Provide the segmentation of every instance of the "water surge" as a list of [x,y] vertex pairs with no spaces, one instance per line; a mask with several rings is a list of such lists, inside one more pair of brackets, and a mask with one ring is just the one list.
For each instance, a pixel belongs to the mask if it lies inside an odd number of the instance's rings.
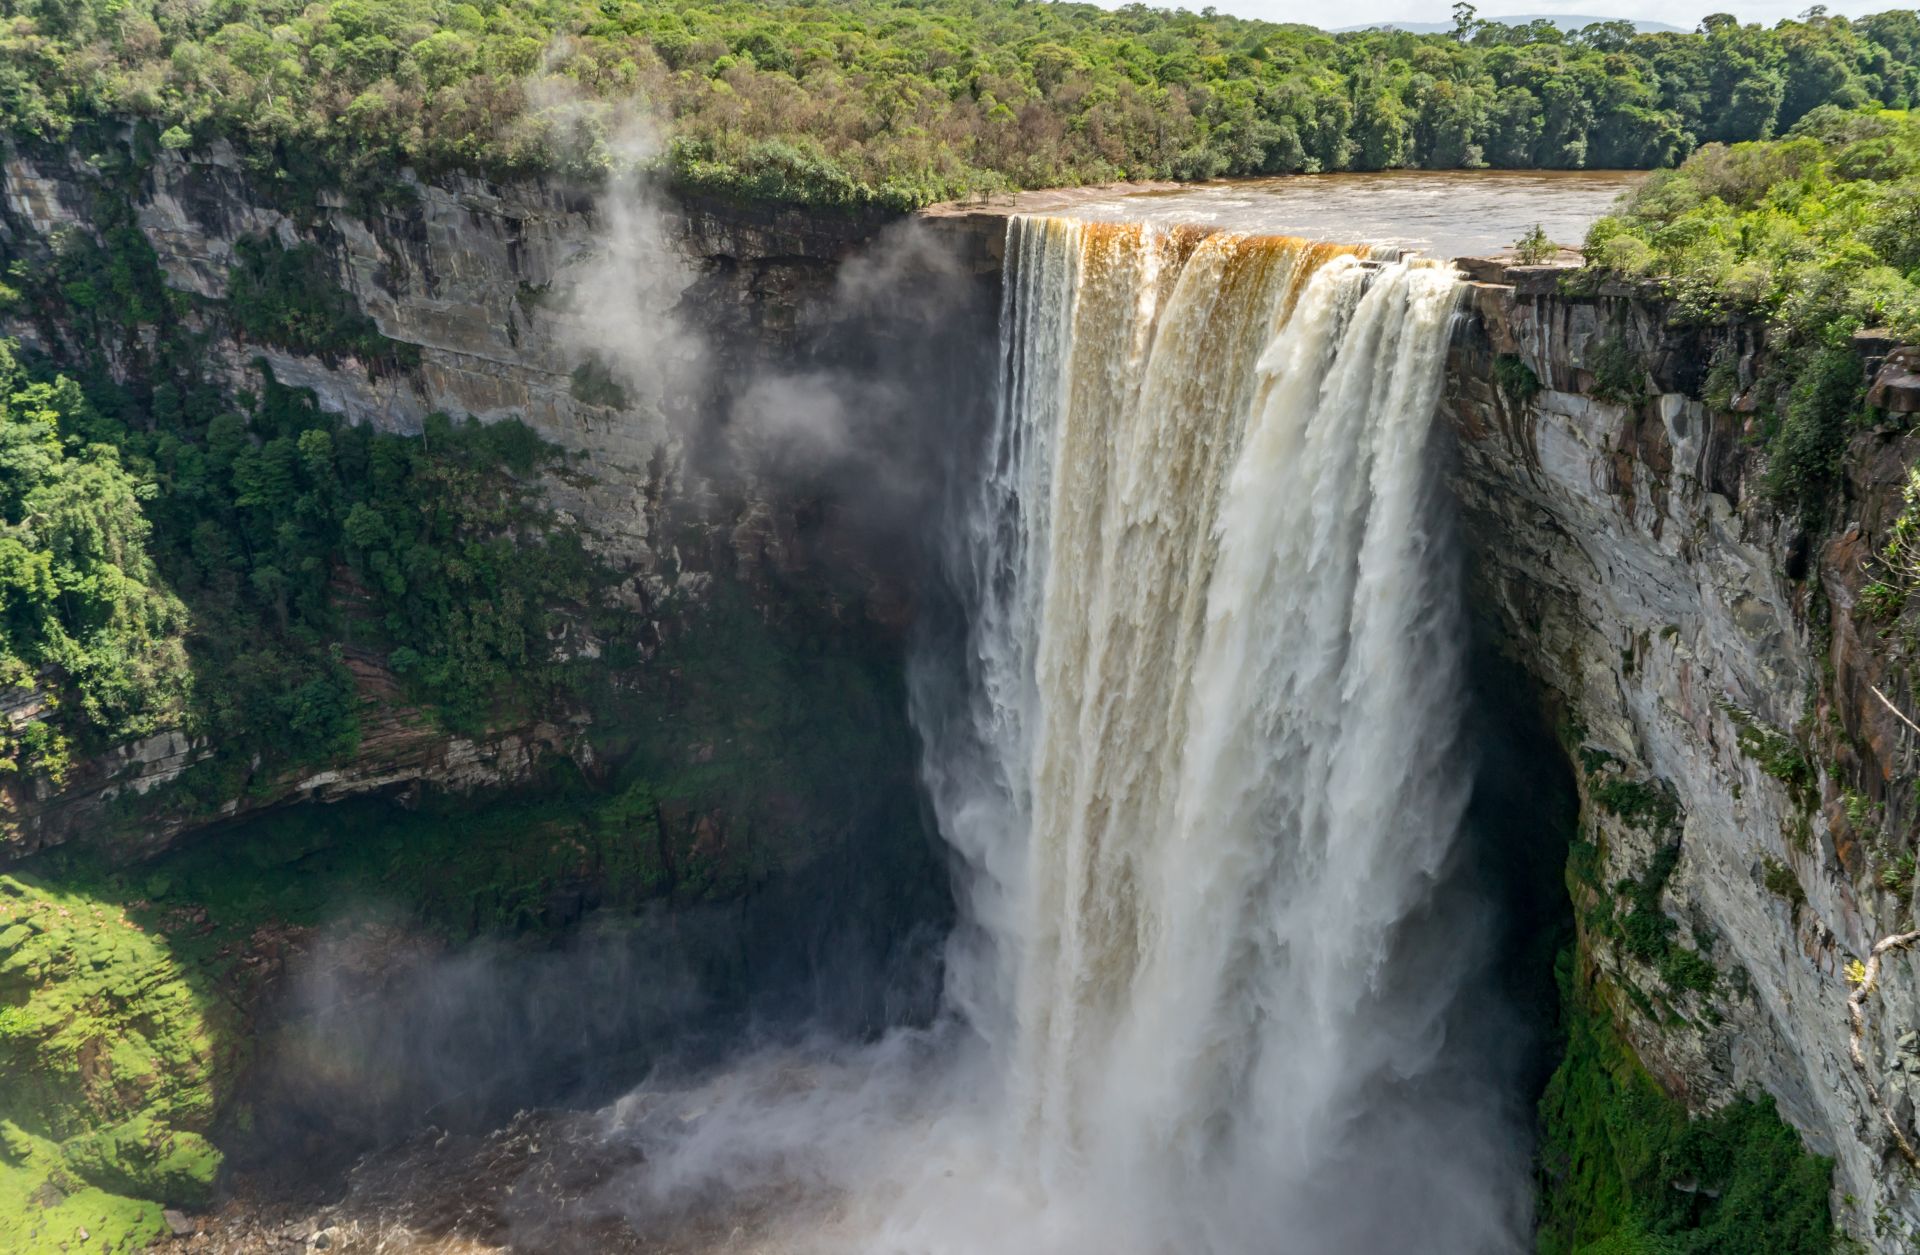
[[914,702],[940,825],[960,861],[964,919],[949,945],[943,1023],[866,1049],[753,1059],[700,1098],[701,1122],[682,1150],[654,1149],[655,1181],[701,1182],[834,1199],[770,1247],[915,1252],[1494,1254],[1527,1247],[1526,1114],[1503,1068],[1512,1035],[1488,987],[1489,912],[1457,870],[1473,765],[1462,736],[1464,627],[1433,422],[1460,281],[1448,266],[1252,233],[1016,217],[1008,226],[1000,398],[979,469],[956,493],[946,527],[967,641],[922,660]]
[[939,724],[933,752],[985,762],[941,790],[947,828],[971,862],[978,933],[954,958],[955,982],[1005,1072],[1008,1127],[1050,1189],[1106,1195],[1167,1240],[1225,1250],[1267,1249],[1290,1232],[1308,1249],[1493,1251],[1518,1241],[1522,1138],[1461,1049],[1457,995],[1484,957],[1472,913],[1437,893],[1460,832],[1471,767],[1459,742],[1463,629],[1431,430],[1458,284],[1450,268],[1276,237],[1022,217],[1008,227],[1002,393],[985,472],[960,515],[960,562],[973,620],[968,727]]

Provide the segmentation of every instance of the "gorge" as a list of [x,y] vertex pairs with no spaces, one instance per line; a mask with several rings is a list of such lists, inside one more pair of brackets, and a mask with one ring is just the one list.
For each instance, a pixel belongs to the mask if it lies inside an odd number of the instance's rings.
[[[1845,969],[1903,931],[1913,882],[1888,884],[1852,797],[1899,831],[1912,735],[1886,643],[1851,613],[1904,506],[1905,434],[1862,432],[1845,459],[1848,524],[1825,541],[1766,509],[1737,403],[1767,351],[1754,327],[1689,328],[1644,286],[1568,290],[1565,267],[1476,262],[1464,274],[1381,247],[962,207],[904,224],[530,183],[417,184],[405,209],[280,208],[220,149],[152,154],[125,202],[214,379],[231,391],[311,390],[315,410],[422,444],[448,437],[431,414],[517,420],[569,456],[531,469],[523,537],[569,529],[619,573],[605,604],[580,596],[553,634],[588,679],[449,727],[373,628],[341,631],[361,734],[327,761],[228,761],[217,738],[165,726],[75,760],[64,781],[8,779],[8,921],[78,912],[153,939],[98,954],[153,974],[208,950],[183,1055],[142,1006],[88,1005],[88,1031],[8,1038],[40,1077],[8,1153],[46,1250],[64,1223],[133,1243],[157,1232],[159,1204],[209,1202],[215,1173],[178,1152],[199,1138],[248,1183],[374,1155],[286,1213],[343,1241],[386,1217],[420,1238],[582,1249],[1125,1249],[1256,1249],[1277,1230],[1306,1250],[1509,1251],[1529,1242],[1533,1089],[1561,1104],[1539,1157],[1542,1222],[1575,1250],[1595,1241],[1592,1165],[1564,1144],[1583,1119],[1551,1008],[1555,948],[1578,1042],[1625,1053],[1594,1068],[1639,1102],[1642,1083],[1711,1121],[1763,1097],[1832,1169],[1832,1223],[1873,1250],[1902,1250],[1920,1216],[1901,1158],[1916,990],[1904,950],[1887,951],[1861,1001]],[[49,257],[120,194],[109,163],[15,149],[7,161],[7,247]],[[226,318],[259,248],[297,259],[378,330],[354,352]],[[10,1006],[39,1007],[92,935],[29,922],[0,930]],[[1656,1185],[1703,1217],[1742,1201],[1711,1158]],[[88,329],[37,310],[9,317],[23,346],[80,358]],[[343,605],[377,605],[376,568],[358,554],[319,578]],[[156,376],[152,333],[109,345],[121,380]],[[94,1191],[139,1201],[119,1234],[90,1219]],[[1867,339],[1857,369],[1895,381],[1901,360]],[[468,1169],[490,1155],[533,1202]],[[473,1204],[424,1208],[410,1187]],[[555,1196],[587,1218],[554,1228]]]

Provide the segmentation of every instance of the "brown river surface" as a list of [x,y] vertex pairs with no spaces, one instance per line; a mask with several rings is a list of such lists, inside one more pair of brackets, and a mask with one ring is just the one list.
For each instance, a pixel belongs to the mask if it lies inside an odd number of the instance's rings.
[[1332,242],[1388,244],[1440,259],[1500,254],[1537,223],[1555,243],[1578,247],[1590,225],[1647,175],[1638,171],[1398,171],[1295,176],[1182,186],[1119,187],[1028,193],[986,206],[987,212],[1054,214],[1090,220],[1204,225],[1225,229],[1270,232]]

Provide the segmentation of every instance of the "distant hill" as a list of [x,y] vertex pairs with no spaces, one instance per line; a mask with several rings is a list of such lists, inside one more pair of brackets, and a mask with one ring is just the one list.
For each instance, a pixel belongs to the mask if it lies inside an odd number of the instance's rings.
[[[1593,23],[1618,20],[1596,15],[1524,14],[1514,15],[1488,16],[1485,20],[1511,25],[1522,25],[1538,20],[1548,20],[1567,30],[1577,30]],[[1334,28],[1334,33],[1374,29],[1391,29],[1425,34],[1449,32],[1453,29],[1453,22],[1379,22]],[[1681,32],[1690,29],[1658,21],[1632,21],[1635,28],[1642,33],[1657,32]]]

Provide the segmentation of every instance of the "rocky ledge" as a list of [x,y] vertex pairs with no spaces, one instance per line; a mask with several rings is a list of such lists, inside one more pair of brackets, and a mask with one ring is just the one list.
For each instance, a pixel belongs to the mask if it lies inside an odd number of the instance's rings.
[[[1680,328],[1657,297],[1625,287],[1568,295],[1565,269],[1470,263],[1469,318],[1451,350],[1445,412],[1458,439],[1454,478],[1473,561],[1476,612],[1549,700],[1581,786],[1581,826],[1569,875],[1581,931],[1581,970],[1654,1076],[1696,1112],[1764,1092],[1818,1152],[1835,1157],[1835,1218],[1877,1249],[1900,1249],[1920,1220],[1905,1159],[1915,1138],[1913,1094],[1920,1081],[1920,972],[1901,938],[1912,928],[1912,878],[1887,873],[1898,859],[1877,834],[1912,826],[1916,695],[1862,602],[1920,448],[1908,431],[1860,434],[1846,458],[1847,525],[1822,545],[1767,503],[1749,391],[1767,351],[1763,327]],[[1857,342],[1876,406],[1909,413],[1915,352],[1866,337]],[[1627,940],[1618,924],[1645,895],[1669,922],[1657,944]],[[1718,361],[1726,394],[1709,403],[1709,365]]]

